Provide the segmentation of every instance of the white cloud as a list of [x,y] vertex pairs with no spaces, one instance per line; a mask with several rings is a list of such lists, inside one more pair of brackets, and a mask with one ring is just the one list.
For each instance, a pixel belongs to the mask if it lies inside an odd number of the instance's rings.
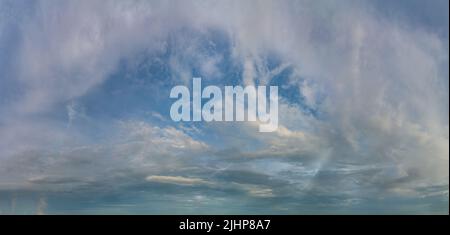
[[[74,146],[66,145],[63,149],[57,150],[34,146],[33,148],[15,152],[8,158],[4,158],[0,167],[0,174],[4,176],[0,181],[0,188],[11,190],[44,190],[48,192],[69,190],[81,186],[85,187],[102,181],[119,180],[113,184],[134,184],[133,180],[126,182],[126,175],[156,173],[177,170],[190,165],[189,160],[208,151],[208,146],[204,143],[190,137],[182,131],[169,127],[163,128],[136,121],[116,123],[118,132],[111,136],[113,143],[93,144],[82,146]],[[125,176],[121,173],[124,169],[128,172]]]
[[[11,56],[14,85],[20,87],[17,99],[7,99],[0,109],[0,186],[8,189],[26,187],[45,182],[37,179],[49,179],[53,176],[81,178],[85,176],[103,180],[107,172],[128,167],[139,173],[178,183],[190,180],[161,176],[169,169],[201,168],[208,163],[193,160],[199,155],[236,147],[228,153],[233,157],[251,159],[271,158],[292,160],[282,171],[270,173],[273,178],[286,179],[285,173],[293,174],[290,179],[306,190],[315,190],[331,194],[336,191],[351,194],[357,192],[365,195],[389,193],[420,192],[419,188],[446,185],[448,194],[449,157],[448,80],[448,40],[435,33],[376,15],[366,2],[302,1],[171,1],[167,2],[147,1],[40,1],[34,6],[31,16],[20,21],[20,25],[0,23],[0,38],[12,26],[20,32],[17,47]],[[260,135],[251,123],[233,124],[206,124],[206,132],[195,131],[195,135],[206,136],[207,140],[201,141],[192,137],[190,131],[198,127],[160,127],[140,121],[125,121],[112,127],[120,132],[110,143],[89,144],[90,139],[73,129],[69,131],[49,114],[57,104],[63,104],[83,96],[103,83],[116,68],[121,59],[131,58],[139,52],[163,51],[168,45],[169,37],[175,38],[169,62],[175,81],[188,83],[192,76],[187,60],[198,65],[202,73],[224,79],[218,65],[224,60],[219,53],[210,55],[201,50],[202,37],[212,30],[222,32],[232,47],[232,62],[243,67],[243,83],[252,84],[257,80],[266,84],[287,66],[295,71],[288,84],[301,92],[307,105],[319,109],[319,119],[304,113],[301,107],[289,104],[289,100],[280,100],[280,127],[276,133]],[[266,57],[269,53],[280,58],[281,66],[270,69]],[[70,105],[66,107],[70,124],[80,111]],[[254,195],[276,195],[272,189],[260,188],[252,190]],[[207,130],[218,136],[222,146],[211,146]],[[299,169],[312,176],[304,182],[301,175],[291,172]],[[201,36],[177,35],[185,29]],[[335,177],[330,179],[320,174],[334,173]],[[253,171],[263,171],[263,166],[254,166]],[[22,168],[24,174],[9,171]],[[44,181],[49,185],[57,179]],[[358,177],[347,174],[348,169]],[[2,84],[9,85],[6,78]]]
[[170,184],[185,185],[190,185],[188,186],[197,185],[206,185],[210,184],[209,182],[199,178],[194,178],[178,176],[168,176],[156,175],[153,175],[146,177],[146,180],[151,182],[164,183]]

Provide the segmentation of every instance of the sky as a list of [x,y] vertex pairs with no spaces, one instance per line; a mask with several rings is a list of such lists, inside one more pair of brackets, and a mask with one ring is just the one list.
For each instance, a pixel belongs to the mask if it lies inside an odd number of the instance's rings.
[[[148,1],[108,0],[104,1],[0,0],[0,214],[449,214],[449,2],[445,0],[391,0],[217,1]],[[279,87],[279,126],[275,132],[260,133],[256,122],[173,122],[170,117],[170,89],[177,85],[191,86],[193,77],[201,77],[204,85],[227,86],[270,85]]]

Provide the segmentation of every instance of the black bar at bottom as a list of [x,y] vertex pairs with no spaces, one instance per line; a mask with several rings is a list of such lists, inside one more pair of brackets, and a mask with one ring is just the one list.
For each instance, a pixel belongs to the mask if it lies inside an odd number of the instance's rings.
[[195,233],[242,233],[276,233],[290,231],[303,233],[339,232],[362,233],[369,232],[373,233],[400,232],[412,231],[419,233],[429,234],[433,231],[444,231],[448,229],[448,216],[327,216],[257,215],[171,215],[161,216],[157,215],[131,216],[116,215],[102,216],[83,216],[73,215],[61,216],[52,215],[48,216],[0,216],[0,224],[2,228],[10,226],[16,231],[31,228],[35,231],[53,231],[58,232],[58,230],[79,233],[110,230],[116,232],[147,234],[152,234],[156,231],[162,232]]

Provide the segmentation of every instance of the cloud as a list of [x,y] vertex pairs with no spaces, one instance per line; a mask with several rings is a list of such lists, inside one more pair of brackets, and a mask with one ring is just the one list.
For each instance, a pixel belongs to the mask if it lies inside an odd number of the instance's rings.
[[47,202],[45,197],[40,197],[38,203],[36,210],[36,214],[39,215],[44,215],[46,214]]
[[33,177],[27,180],[30,182],[39,184],[46,183],[63,184],[74,182],[78,182],[77,181],[76,179],[64,178],[52,177],[54,178],[47,176],[41,177],[37,176],[39,177]]
[[146,176],[146,180],[151,182],[162,183],[173,184],[182,185],[186,185],[190,186],[195,185],[205,185],[209,184],[208,182],[202,179],[198,178],[193,178],[177,176],[166,176],[156,175],[152,175],[147,177]]
[[[69,147],[62,150],[54,151],[40,147],[32,150],[18,153],[4,161],[0,168],[1,172],[5,175],[0,182],[1,188],[12,190],[25,190],[38,191],[42,190],[51,191],[62,191],[69,190],[75,187],[96,187],[98,182],[120,180],[117,184],[135,184],[134,180],[127,181],[126,175],[138,175],[151,172],[157,173],[175,169],[179,167],[188,166],[186,161],[196,155],[204,153],[208,148],[206,144],[191,138],[181,130],[176,130],[172,127],[163,128],[151,126],[145,123],[137,121],[116,123],[118,131],[114,136],[114,144],[103,144]],[[123,171],[130,171],[124,175]]]
[[[430,212],[443,203],[448,209],[448,121],[448,11],[443,11],[442,3],[385,3],[392,7],[370,1],[346,2],[322,1],[167,1],[66,1],[38,1],[26,7],[16,1],[0,2],[0,67],[3,72],[0,78],[0,191],[17,191],[59,193],[75,190],[89,190],[127,195],[126,191],[141,187],[156,187],[154,194],[173,194],[173,200],[182,200],[177,193],[165,188],[166,184],[197,185],[203,198],[228,196],[237,202],[246,196],[264,201],[267,208],[305,208],[305,204],[313,204],[308,210],[321,212],[321,205],[349,207],[353,206],[368,207],[369,202],[384,199],[385,210],[390,210],[388,198],[414,198],[413,205],[436,205],[432,209],[424,206],[416,210]],[[271,84],[280,86],[280,124],[277,132],[261,134],[257,130],[257,123],[173,123],[166,117],[170,106],[167,90],[174,85],[189,84],[193,75],[202,76],[205,82],[221,85]]]
[[265,188],[257,185],[245,184],[235,184],[237,183],[233,184],[238,188],[239,188],[247,192],[250,196],[254,197],[267,198],[274,197],[273,190],[270,188]]

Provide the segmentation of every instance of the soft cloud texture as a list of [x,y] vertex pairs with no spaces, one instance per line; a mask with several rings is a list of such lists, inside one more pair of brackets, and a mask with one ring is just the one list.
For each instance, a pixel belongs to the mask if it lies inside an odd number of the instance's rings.
[[[440,1],[428,3],[432,14],[422,16],[416,8],[389,7],[389,1],[292,1],[49,1],[36,2],[4,1],[0,3],[0,93],[0,209],[6,213],[151,213],[318,213],[448,213],[449,139],[448,96],[448,5]],[[272,84],[280,87],[280,125],[277,133],[258,133],[257,123],[174,123],[167,117],[171,102],[168,91],[173,85],[190,84],[192,76],[201,76],[206,83],[218,85]],[[232,202],[236,207],[224,208],[215,203]],[[400,6],[413,6],[409,1],[399,1]],[[85,201],[95,201],[84,209]],[[16,208],[20,200],[23,206]]]

